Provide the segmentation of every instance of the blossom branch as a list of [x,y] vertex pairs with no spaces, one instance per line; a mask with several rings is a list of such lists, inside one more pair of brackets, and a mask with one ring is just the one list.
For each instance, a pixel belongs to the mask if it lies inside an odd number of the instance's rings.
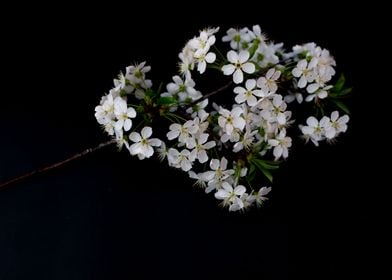
[[44,168],[34,170],[30,172],[7,181],[0,184],[0,189],[2,189],[6,187],[16,183],[33,176],[58,168],[70,162],[78,159],[103,148],[117,142],[114,139],[109,141],[105,142],[98,145],[96,147],[87,149],[80,153],[74,155],[66,159],[56,163],[49,166],[43,167]]
[[208,93],[199,99],[196,100],[191,103],[190,106],[193,106],[200,102],[201,102],[206,99],[219,93],[225,90],[233,84],[233,83],[231,80],[230,82],[217,89],[213,91]]

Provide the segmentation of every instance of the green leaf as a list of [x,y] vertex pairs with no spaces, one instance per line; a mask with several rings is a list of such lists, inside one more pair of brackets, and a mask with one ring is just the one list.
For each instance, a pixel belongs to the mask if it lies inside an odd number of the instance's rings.
[[177,102],[175,98],[171,97],[167,96],[169,97],[161,97],[157,100],[157,104],[160,105],[166,105],[173,104]]
[[337,106],[338,107],[347,114],[350,114],[350,112],[348,108],[342,101],[334,99],[332,99],[332,103],[333,101]]
[[157,94],[157,93],[150,89],[147,89],[145,93],[148,97],[154,98]]
[[246,178],[248,182],[249,183],[254,180],[256,174],[255,170],[256,172],[256,168],[254,164],[251,164],[249,168],[249,171],[246,177]]
[[259,159],[254,159],[254,161],[256,161],[262,166],[266,169],[273,170],[275,170],[279,168],[279,162],[274,161],[270,161]]
[[272,184],[273,180],[273,177],[270,171],[268,170],[270,169],[264,168],[266,167],[262,164],[259,163],[263,161],[261,160],[254,160],[252,161],[254,164],[264,175]]
[[345,78],[344,74],[341,74],[338,80],[334,86],[331,91],[336,92],[340,92],[342,90],[345,83]]
[[253,44],[252,45],[249,50],[250,58],[252,58],[253,57],[255,53],[258,48],[260,42],[258,41],[260,40],[254,40]]
[[342,91],[340,91],[338,95],[341,97],[349,95],[352,91],[352,88],[347,88],[343,89]]

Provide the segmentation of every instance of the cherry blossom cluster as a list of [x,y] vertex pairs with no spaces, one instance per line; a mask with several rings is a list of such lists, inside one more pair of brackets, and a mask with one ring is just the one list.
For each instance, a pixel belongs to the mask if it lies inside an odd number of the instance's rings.
[[[206,28],[186,43],[179,55],[179,71],[166,86],[155,89],[146,76],[151,69],[145,62],[130,66],[114,80],[114,86],[95,109],[95,117],[106,132],[115,138],[120,148],[125,147],[130,153],[141,160],[153,156],[156,152],[160,160],[166,161],[168,165],[188,173],[190,178],[207,193],[214,193],[215,198],[231,211],[242,211],[254,205],[261,206],[272,188],[268,186],[272,181],[272,171],[278,168],[280,163],[287,158],[294,141],[293,136],[298,135],[318,146],[321,141],[331,141],[347,130],[348,110],[342,99],[350,93],[350,88],[345,87],[344,75],[334,80],[336,63],[329,51],[311,43],[295,46],[287,52],[283,47],[283,43],[276,44],[268,40],[257,24],[251,28],[230,29],[217,41],[218,28]],[[219,84],[210,90],[198,88],[195,81],[202,78],[209,79],[208,71],[216,71],[222,75]],[[218,104],[213,99],[225,96],[223,104]],[[309,112],[304,120],[302,112]],[[210,84],[219,83],[215,78]],[[294,112],[301,112],[299,119]]]

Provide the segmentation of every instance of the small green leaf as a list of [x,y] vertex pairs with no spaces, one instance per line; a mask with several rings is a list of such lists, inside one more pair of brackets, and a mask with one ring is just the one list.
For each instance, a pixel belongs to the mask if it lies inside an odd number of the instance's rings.
[[332,103],[333,101],[337,106],[338,107],[347,114],[350,114],[350,112],[348,108],[342,101],[334,99],[332,99]]
[[279,167],[279,162],[263,160],[261,159],[256,159],[253,161],[258,161],[256,162],[265,168],[265,169],[274,170],[278,169]]
[[344,74],[341,74],[338,80],[334,86],[331,91],[336,92],[340,92],[342,90],[345,83],[345,78]]
[[145,96],[149,97],[152,101],[153,100],[158,96],[157,92],[154,91],[150,89],[147,89],[145,92]]
[[167,105],[176,103],[176,99],[172,97],[160,97],[157,102],[158,105]]
[[265,165],[261,164],[262,160],[254,160],[252,161],[254,164],[264,175],[272,184],[273,180],[273,177],[271,173],[268,168],[265,167]]
[[254,164],[251,164],[249,168],[249,171],[246,177],[246,179],[249,185],[252,181],[253,181],[256,175],[256,169]]
[[253,57],[255,53],[258,48],[259,44],[260,43],[258,39],[256,41],[255,39],[252,45],[249,50],[250,58],[252,58]]

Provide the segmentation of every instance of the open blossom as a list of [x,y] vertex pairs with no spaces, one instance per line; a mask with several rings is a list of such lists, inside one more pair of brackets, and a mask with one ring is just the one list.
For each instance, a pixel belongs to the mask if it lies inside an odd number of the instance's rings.
[[331,114],[331,116],[330,121],[331,121],[330,125],[335,131],[335,133],[336,135],[342,132],[346,132],[347,128],[347,124],[349,120],[349,116],[348,115],[344,115],[339,118],[339,112],[337,111],[333,111]]
[[236,128],[242,130],[245,126],[246,122],[245,121],[241,116],[243,112],[242,108],[240,107],[234,107],[231,112],[226,109],[221,108],[219,112],[220,115],[218,119],[219,126],[221,127],[226,134],[231,135],[234,129]]
[[195,82],[190,78],[185,78],[185,80],[184,80],[180,77],[176,75],[177,76],[173,76],[173,82],[170,83],[166,86],[167,92],[160,94],[164,97],[168,96],[177,98],[179,101],[183,102],[188,99],[195,100],[201,97],[201,93],[195,89]]
[[206,133],[202,133],[195,138],[195,147],[193,151],[191,153],[191,157],[193,158],[197,158],[200,163],[204,163],[208,161],[208,159],[207,150],[208,150],[216,146],[216,145],[215,141],[211,141],[207,142],[209,135]]
[[256,80],[252,79],[248,79],[245,84],[245,88],[241,87],[238,87],[234,88],[234,92],[238,95],[235,97],[235,101],[239,104],[246,102],[249,106],[254,106],[256,105],[258,101],[256,97],[261,97],[265,96],[265,93],[261,90],[260,89],[256,89]]
[[124,129],[124,131],[129,131],[132,126],[132,122],[131,118],[135,118],[136,116],[136,110],[131,107],[127,107],[127,104],[125,100],[120,97],[116,97],[114,101],[114,114],[117,119],[116,123],[115,124],[115,129],[118,130]]
[[296,67],[292,70],[292,73],[294,77],[300,78],[297,84],[299,88],[304,88],[307,84],[308,83],[313,82],[315,78],[315,71],[314,69],[317,62],[317,60],[315,59],[308,63],[306,59],[303,59],[298,62]]
[[178,138],[179,142],[185,144],[186,144],[187,148],[191,149],[196,145],[194,136],[198,130],[198,127],[194,125],[194,124],[193,120],[189,120],[182,125],[177,123],[171,124],[169,128],[171,130],[167,133],[167,137],[170,141],[171,140]]
[[307,119],[307,126],[301,126],[302,133],[307,137],[317,146],[320,145],[317,143],[325,138],[325,134],[328,129],[330,126],[330,121],[328,117],[323,117],[319,122],[316,118],[312,116]]
[[220,200],[223,200],[225,205],[226,204],[230,205],[229,210],[230,211],[237,211],[243,208],[244,204],[240,197],[246,192],[246,188],[244,186],[240,185],[236,186],[233,190],[233,186],[226,182],[224,182],[221,189],[220,189],[215,193],[215,197]]
[[255,201],[257,206],[261,206],[268,198],[265,196],[271,191],[271,187],[263,187],[262,186],[255,196]]
[[288,148],[290,148],[292,144],[292,142],[291,138],[286,136],[286,130],[282,129],[275,139],[271,139],[267,142],[273,147],[274,147],[273,154],[275,158],[275,160],[277,160],[281,157],[286,158],[288,157]]
[[161,145],[161,141],[157,138],[153,138],[149,139],[151,137],[152,133],[152,128],[150,127],[145,127],[141,130],[141,134],[137,133],[138,132],[133,132],[129,135],[129,139],[135,143],[130,146],[129,150],[132,155],[136,155],[141,159],[148,158],[152,156],[154,152],[153,146],[154,147],[158,147]]
[[210,160],[210,165],[211,171],[207,171],[203,173],[203,177],[206,182],[208,182],[208,186],[205,191],[208,193],[215,189],[218,189],[222,187],[223,182],[227,181],[230,182],[231,180],[231,176],[236,172],[232,169],[227,169],[228,162],[226,158],[224,157],[223,156],[221,160],[215,159]]
[[232,75],[233,73],[233,79],[234,83],[238,84],[243,82],[244,77],[243,72],[250,74],[254,73],[255,71],[255,66],[252,62],[248,62],[250,55],[248,51],[241,51],[238,53],[232,50],[227,53],[227,58],[228,60],[231,64],[224,65],[222,68],[224,75]]
[[281,74],[281,72],[276,70],[273,68],[272,68],[268,70],[265,76],[258,79],[257,82],[258,87],[260,87],[264,93],[269,95],[274,93],[277,91],[278,87],[276,82],[279,78]]
[[170,148],[168,152],[168,159],[169,165],[177,168],[181,168],[182,170],[186,172],[190,170],[191,170],[193,164],[194,158],[189,150],[185,149],[180,152],[176,149]]
[[223,42],[230,42],[230,47],[235,50],[242,49],[243,45],[248,43],[251,41],[252,37],[250,33],[248,28],[237,29],[231,28],[227,31],[227,35],[225,35],[222,39]]

